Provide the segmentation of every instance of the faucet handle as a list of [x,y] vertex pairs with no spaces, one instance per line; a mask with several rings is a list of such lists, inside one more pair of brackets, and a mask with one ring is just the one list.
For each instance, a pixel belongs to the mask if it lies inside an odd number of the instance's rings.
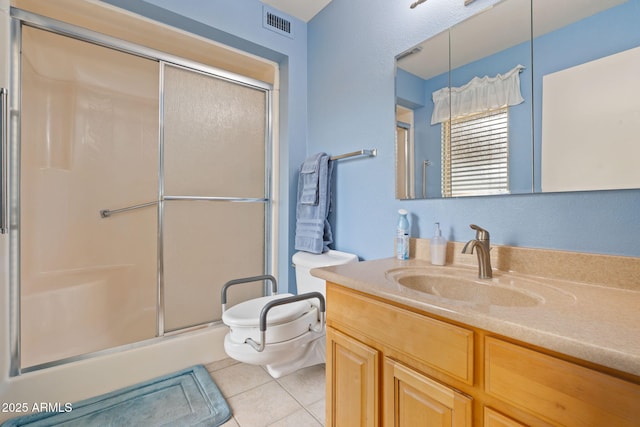
[[488,231],[474,224],[471,224],[470,227],[471,229],[476,230],[476,240],[489,240],[490,236]]

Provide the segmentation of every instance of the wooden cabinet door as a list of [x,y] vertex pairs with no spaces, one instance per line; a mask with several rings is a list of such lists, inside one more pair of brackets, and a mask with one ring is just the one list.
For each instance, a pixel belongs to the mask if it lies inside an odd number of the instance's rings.
[[332,328],[327,327],[327,358],[326,362],[327,392],[327,409],[326,425],[333,427],[377,427],[379,423],[379,388],[380,352]]
[[385,358],[384,373],[384,390],[383,394],[384,408],[384,427],[417,427],[422,426],[471,427],[472,420],[471,415],[472,399],[421,374],[389,358]]

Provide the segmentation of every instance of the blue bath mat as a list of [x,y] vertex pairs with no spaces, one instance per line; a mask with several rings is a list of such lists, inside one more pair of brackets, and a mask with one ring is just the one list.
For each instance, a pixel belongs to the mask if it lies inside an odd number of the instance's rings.
[[219,426],[231,418],[231,410],[207,371],[201,364],[184,370],[100,396],[72,404],[70,412],[38,413],[5,421],[0,427],[25,426],[29,427],[62,426],[68,427],[105,426],[148,426],[152,427],[163,426],[200,426],[214,427]]

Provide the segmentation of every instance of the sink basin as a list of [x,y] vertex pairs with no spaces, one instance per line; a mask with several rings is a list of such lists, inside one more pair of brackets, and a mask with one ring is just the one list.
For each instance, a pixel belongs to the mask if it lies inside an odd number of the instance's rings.
[[476,305],[486,305],[512,307],[528,307],[537,305],[543,302],[543,298],[532,293],[509,287],[500,284],[498,279],[472,279],[460,274],[441,274],[413,269],[399,269],[387,271],[387,277],[401,286],[413,290],[446,299]]

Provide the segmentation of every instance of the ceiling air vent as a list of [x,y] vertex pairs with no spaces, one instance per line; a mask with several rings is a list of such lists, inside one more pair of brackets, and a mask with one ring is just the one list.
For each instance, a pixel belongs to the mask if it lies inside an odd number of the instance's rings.
[[274,10],[264,6],[263,9],[263,27],[264,27],[278,33],[286,36],[293,39],[293,30],[291,21],[280,14]]

